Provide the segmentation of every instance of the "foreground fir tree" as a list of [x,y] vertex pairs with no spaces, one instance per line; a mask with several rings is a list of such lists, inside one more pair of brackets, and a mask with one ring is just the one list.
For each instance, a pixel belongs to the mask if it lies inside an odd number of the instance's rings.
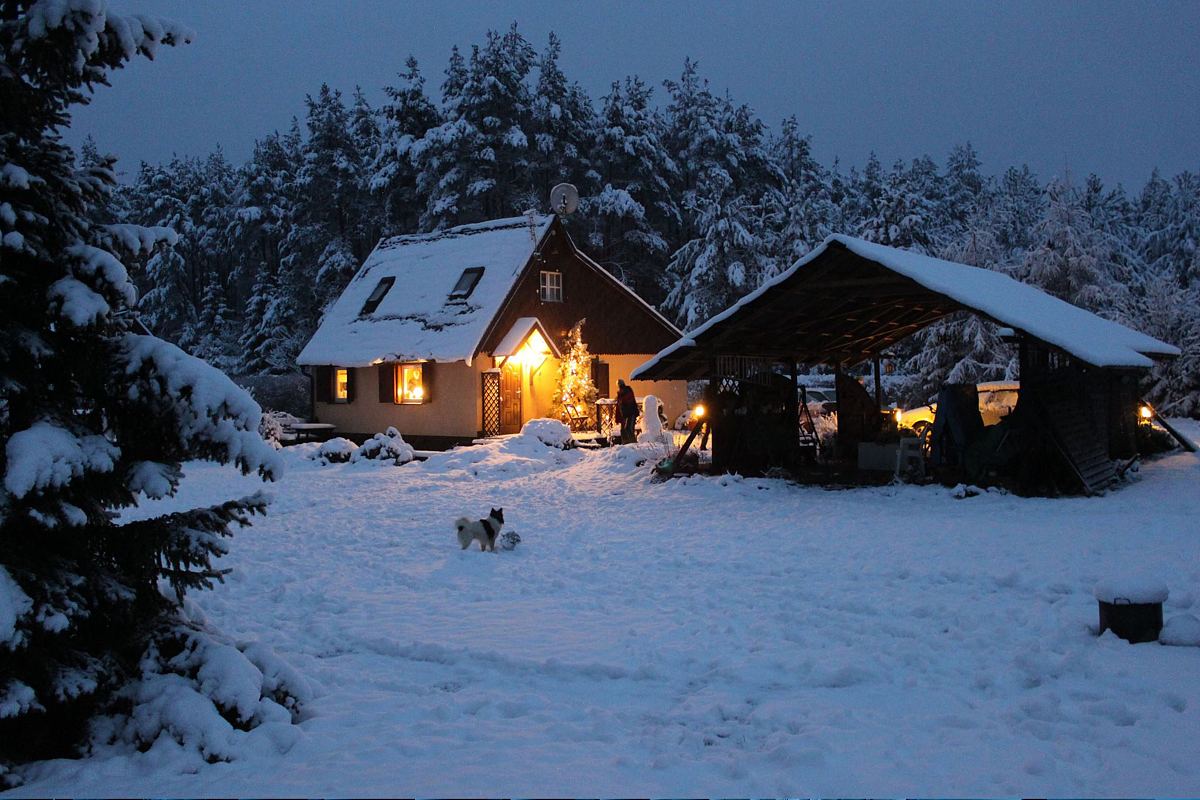
[[182,477],[181,462],[196,458],[235,463],[244,472],[272,479],[279,470],[275,455],[256,434],[261,411],[220,372],[162,340],[142,334],[130,310],[137,296],[121,259],[155,250],[165,232],[92,221],[114,184],[111,158],[80,167],[60,138],[73,106],[86,102],[89,91],[138,54],[153,58],[159,47],[187,41],[186,31],[157,19],[112,17],[98,0],[32,2],[5,2],[0,18],[0,405],[0,781],[15,779],[10,765],[33,758],[72,754],[96,715],[92,742],[118,741],[127,746],[192,749],[199,760],[235,757],[234,726],[246,729],[268,722],[289,727],[295,696],[278,661],[251,646],[242,652],[184,615],[183,594],[222,579],[211,560],[225,551],[232,525],[244,525],[267,505],[261,495],[164,516],[123,522],[119,514],[144,499],[173,495]]

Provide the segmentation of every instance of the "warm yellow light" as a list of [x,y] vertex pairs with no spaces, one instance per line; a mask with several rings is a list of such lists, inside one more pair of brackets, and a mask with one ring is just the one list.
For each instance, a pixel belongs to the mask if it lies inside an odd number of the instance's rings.
[[898,425],[902,423],[903,413],[901,409],[898,408],[894,410],[894,414],[895,420]]
[[694,408],[691,416],[695,419],[703,418],[706,412],[705,407],[701,404],[697,404]]
[[543,336],[535,328],[515,356],[518,362],[531,370],[537,369],[544,361],[550,352],[549,346]]
[[397,369],[395,385],[396,403],[422,403],[424,397],[422,364],[418,363],[397,365]]
[[1141,418],[1145,420],[1149,420],[1153,417],[1153,413],[1152,408],[1148,405],[1142,405],[1139,409],[1139,414]]
[[336,369],[335,388],[336,398],[340,400],[344,400],[348,399],[348,384],[349,382],[347,369]]

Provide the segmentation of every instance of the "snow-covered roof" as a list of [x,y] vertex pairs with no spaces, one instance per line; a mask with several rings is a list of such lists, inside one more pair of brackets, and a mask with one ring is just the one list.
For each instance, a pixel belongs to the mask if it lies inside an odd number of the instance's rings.
[[633,379],[651,376],[661,364],[698,345],[709,333],[790,279],[833,247],[843,248],[985,316],[1055,346],[1089,364],[1101,367],[1151,367],[1151,356],[1176,356],[1181,353],[1176,347],[1092,313],[996,271],[959,264],[834,233],[790,268],[664,349],[632,372]]
[[491,354],[496,357],[507,357],[515,354],[532,331],[537,329],[556,358],[561,358],[561,353],[548,333],[536,317],[522,317],[517,319],[504,337]]
[[[461,226],[429,234],[398,236],[381,240],[344,291],[327,312],[318,329],[296,359],[299,365],[365,366],[382,361],[427,360],[452,362],[472,359],[481,345],[481,340],[521,272],[548,231],[554,216],[517,217]],[[452,299],[448,297],[466,269],[481,267],[483,272],[469,297]],[[395,280],[376,308],[364,314],[364,304],[385,277]]]

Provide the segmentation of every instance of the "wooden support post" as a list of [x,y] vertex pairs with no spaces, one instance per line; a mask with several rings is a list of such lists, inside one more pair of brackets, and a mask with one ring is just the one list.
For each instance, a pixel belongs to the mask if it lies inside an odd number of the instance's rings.
[[881,355],[877,352],[873,358],[875,389],[875,400],[877,408],[882,410],[883,406],[883,397],[881,379]]

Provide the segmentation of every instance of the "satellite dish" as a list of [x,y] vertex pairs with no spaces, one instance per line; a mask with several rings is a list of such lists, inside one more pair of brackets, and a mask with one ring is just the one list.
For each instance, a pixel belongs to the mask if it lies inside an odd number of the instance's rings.
[[550,195],[550,203],[553,211],[564,216],[571,214],[577,209],[579,198],[578,190],[574,185],[567,183],[560,183],[552,188]]

